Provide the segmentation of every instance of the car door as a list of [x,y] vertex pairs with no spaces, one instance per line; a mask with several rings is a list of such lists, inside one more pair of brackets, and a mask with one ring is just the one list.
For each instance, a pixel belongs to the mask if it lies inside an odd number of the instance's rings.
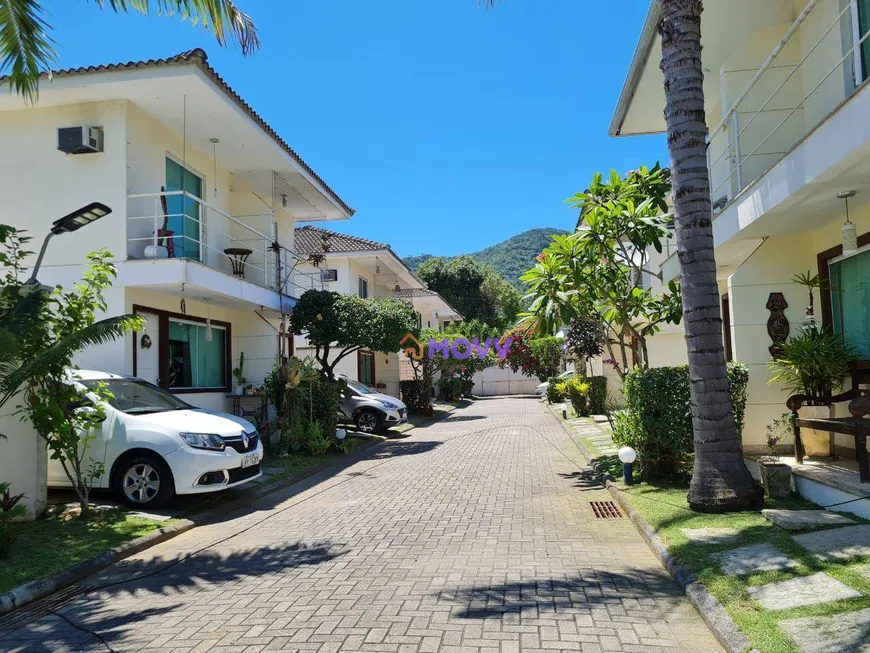
[[[108,472],[109,462],[107,458],[107,451],[115,417],[115,410],[106,405],[106,417],[101,425],[91,429],[89,439],[85,433],[80,433],[80,437],[83,441],[87,438],[86,444],[87,448],[83,457],[82,469],[84,473],[89,473],[94,463],[105,465],[106,469],[100,478],[94,481],[93,488],[105,488],[109,486]],[[47,468],[47,482],[50,487],[73,487],[60,460],[53,458],[50,450],[48,454],[49,458]],[[68,463],[68,467],[72,472],[72,468]],[[87,409],[87,404],[81,407]]]

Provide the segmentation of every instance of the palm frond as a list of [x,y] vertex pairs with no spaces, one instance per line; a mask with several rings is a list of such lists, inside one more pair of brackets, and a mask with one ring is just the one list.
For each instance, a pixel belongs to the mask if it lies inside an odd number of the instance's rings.
[[[240,11],[233,0],[154,0],[158,15],[172,15],[179,14],[183,20],[188,20],[195,24],[201,24],[213,33],[219,44],[224,47],[229,40],[237,44],[246,57],[259,49],[260,45],[257,29],[250,16]],[[107,5],[117,12],[135,11],[146,15],[150,13],[152,3],[148,0],[95,0],[101,7]]]
[[141,327],[142,318],[134,315],[124,315],[99,321],[64,338],[52,346],[42,351],[39,356],[25,362],[4,379],[0,378],[0,406],[9,400],[28,379],[40,374],[61,363],[72,355],[92,346],[97,346],[117,339],[136,329]]
[[0,0],[0,74],[8,72],[11,88],[31,104],[38,98],[39,75],[45,70],[49,69],[56,61],[52,40],[46,35],[51,28],[43,18],[43,10],[39,0]]

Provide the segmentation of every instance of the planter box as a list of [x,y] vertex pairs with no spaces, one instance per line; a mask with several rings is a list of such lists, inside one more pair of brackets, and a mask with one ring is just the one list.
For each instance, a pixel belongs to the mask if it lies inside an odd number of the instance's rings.
[[[806,428],[801,428],[801,437],[804,447],[806,455],[812,457],[832,457],[834,454],[834,436],[829,432]],[[802,419],[814,418],[829,418],[833,416],[833,408],[830,406],[805,406],[800,409],[799,414]]]
[[760,460],[759,464],[762,481],[766,496],[773,499],[786,498],[792,493],[791,482],[791,466],[781,463],[766,463]]

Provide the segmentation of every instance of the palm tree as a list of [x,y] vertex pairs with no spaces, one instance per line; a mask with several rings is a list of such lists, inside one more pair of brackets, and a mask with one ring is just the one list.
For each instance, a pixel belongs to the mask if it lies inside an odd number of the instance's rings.
[[[45,20],[40,0],[0,0],[0,74],[8,72],[11,88],[31,103],[37,99],[40,74],[57,62],[53,41],[49,35],[51,27]],[[252,19],[237,8],[233,0],[153,0],[94,0],[101,7],[108,6],[117,13],[137,12],[148,15],[154,4],[158,14],[167,15],[177,14],[195,24],[201,24],[212,32],[220,45],[224,47],[229,40],[238,45],[245,56],[259,49],[258,33]]]
[[721,305],[716,275],[709,176],[706,154],[706,128],[701,53],[702,0],[660,0],[661,17],[658,28],[662,38],[662,69],[664,76],[668,144],[671,160],[678,255],[681,271],[683,306],[691,386],[691,402],[694,436],[695,462],[688,500],[693,509],[704,512],[720,512],[758,507],[763,501],[762,490],[755,482],[744,464],[731,407],[723,344]]
[[40,319],[48,304],[49,296],[47,292],[39,289],[27,295],[23,296],[8,310],[0,309],[0,409],[23,388],[28,379],[41,375],[86,348],[103,344],[125,336],[129,332],[141,327],[141,316],[125,315],[105,319],[78,330],[39,352],[36,356],[25,359],[21,354],[22,340],[31,324]]

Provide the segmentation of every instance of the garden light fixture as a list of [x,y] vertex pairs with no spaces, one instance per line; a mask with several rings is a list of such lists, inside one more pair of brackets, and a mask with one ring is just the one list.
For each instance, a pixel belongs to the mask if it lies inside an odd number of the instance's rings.
[[623,479],[626,485],[633,485],[633,464],[637,458],[637,452],[632,448],[627,446],[621,448],[618,453],[619,460],[623,463]]
[[102,203],[94,202],[73,212],[54,222],[49,233],[44,240],[39,254],[30,277],[25,285],[33,286],[38,285],[37,276],[43,260],[49,242],[53,236],[76,231],[96,221],[112,212],[110,208]]

